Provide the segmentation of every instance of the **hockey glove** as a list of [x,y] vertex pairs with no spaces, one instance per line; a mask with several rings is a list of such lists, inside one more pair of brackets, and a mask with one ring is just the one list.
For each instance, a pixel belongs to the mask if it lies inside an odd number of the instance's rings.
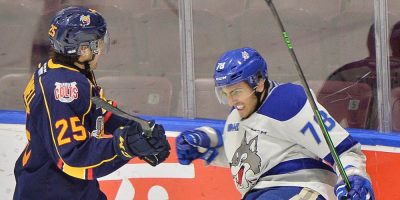
[[169,157],[170,153],[170,149],[171,149],[169,145],[167,147],[156,155],[155,155],[157,159],[157,165],[163,162]]
[[[184,165],[188,165],[194,160],[200,158],[206,161],[207,165],[208,164],[213,161],[218,154],[218,148],[222,146],[222,135],[213,129],[209,127],[201,127],[194,130],[188,130],[181,133],[176,139],[176,149],[178,157],[179,163]],[[213,136],[213,139],[209,138]]]
[[343,199],[350,200],[375,200],[374,195],[371,183],[368,179],[358,175],[352,175],[348,177],[351,187],[351,189],[348,193],[346,187],[343,181],[342,181],[337,185],[335,187],[335,193],[337,197],[339,200]]
[[[165,134],[165,131],[162,125],[155,124],[155,125],[152,132],[152,137],[148,138],[147,139],[150,144],[155,148],[158,150],[158,154],[144,157],[139,158],[145,160],[153,166],[155,166],[163,162],[167,159],[170,154],[170,145]],[[149,162],[148,158],[149,159],[150,157],[151,161]]]
[[168,149],[169,151],[170,147],[167,138],[165,134],[165,131],[162,125],[156,124],[155,124],[152,132],[152,136],[148,138],[149,143],[155,148],[160,150],[161,151]]
[[120,157],[126,160],[132,159],[135,156],[144,157],[142,156],[155,155],[164,150],[165,147],[161,145],[154,146],[149,142],[147,137],[144,134],[142,128],[138,123],[131,121],[126,125],[119,128],[114,131],[114,143],[113,141],[115,151]]

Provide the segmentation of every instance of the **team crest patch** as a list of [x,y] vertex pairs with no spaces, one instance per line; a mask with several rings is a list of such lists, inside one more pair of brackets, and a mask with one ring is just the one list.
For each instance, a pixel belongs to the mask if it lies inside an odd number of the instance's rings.
[[78,91],[77,84],[76,82],[66,83],[62,83],[56,82],[55,85],[54,93],[55,99],[61,102],[65,103],[69,103],[78,98]]
[[248,141],[246,135],[246,131],[240,145],[235,152],[232,158],[230,165],[232,174],[237,187],[240,189],[246,189],[251,188],[255,185],[258,180],[254,178],[261,172],[261,158],[258,154],[258,149],[257,145],[258,141],[258,136],[253,138]]
[[239,123],[235,123],[231,124],[228,124],[227,132],[228,130],[228,132],[237,131],[239,130]]
[[250,57],[248,53],[245,51],[242,52],[242,57],[245,62],[249,57]]
[[90,19],[90,15],[81,15],[80,18],[81,26],[88,26],[89,25],[91,20]]

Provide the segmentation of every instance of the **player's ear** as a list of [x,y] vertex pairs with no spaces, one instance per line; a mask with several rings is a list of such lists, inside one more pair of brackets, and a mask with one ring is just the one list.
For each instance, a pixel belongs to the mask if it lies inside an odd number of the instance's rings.
[[256,92],[263,92],[265,87],[265,79],[260,79],[258,83],[257,84]]

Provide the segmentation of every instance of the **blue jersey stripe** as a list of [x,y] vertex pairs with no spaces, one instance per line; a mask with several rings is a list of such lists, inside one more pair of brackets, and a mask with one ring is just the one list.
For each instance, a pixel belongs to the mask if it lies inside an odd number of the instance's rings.
[[285,174],[300,170],[307,169],[320,169],[327,170],[331,172],[335,173],[333,169],[333,168],[319,160],[314,159],[310,158],[303,158],[301,159],[296,159],[283,162],[280,163],[266,172],[262,175],[260,176],[262,177],[274,175]]
[[[356,140],[354,140],[350,135],[342,141],[336,148],[336,153],[339,155],[346,151],[358,143]],[[334,164],[334,160],[331,154],[329,154],[323,159],[328,162],[332,165]]]

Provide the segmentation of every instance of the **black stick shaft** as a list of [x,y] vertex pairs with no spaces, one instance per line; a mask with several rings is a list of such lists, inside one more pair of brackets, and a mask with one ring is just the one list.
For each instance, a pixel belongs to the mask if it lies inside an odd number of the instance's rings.
[[335,149],[334,145],[326,128],[311,92],[308,84],[305,77],[298,60],[293,48],[293,46],[285,29],[282,22],[272,1],[273,0],[265,0],[273,14],[282,32],[283,39],[287,46],[290,54],[293,60],[295,65],[302,84],[306,93],[307,97],[315,115],[317,117],[319,126],[323,134],[332,156],[342,177],[348,191],[352,189],[347,175],[345,171],[338,155]]
[[91,97],[92,102],[97,106],[102,108],[113,113],[114,114],[124,118],[138,122],[141,126],[143,130],[147,137],[151,137],[154,126],[154,121],[148,121],[139,117],[129,114],[122,110],[116,107],[114,107],[104,100],[96,96],[92,96],[94,97]]
[[[152,132],[155,125],[154,121],[148,121],[139,117],[132,115],[131,115],[120,109],[112,106],[112,105],[107,102],[96,96],[92,97],[91,98],[92,102],[97,106],[111,112],[116,115],[124,118],[138,122],[141,125],[144,132],[147,137],[152,137]],[[150,155],[146,156],[141,156],[140,158],[144,160],[148,163],[153,166],[156,166],[158,163],[158,159],[156,155]]]

